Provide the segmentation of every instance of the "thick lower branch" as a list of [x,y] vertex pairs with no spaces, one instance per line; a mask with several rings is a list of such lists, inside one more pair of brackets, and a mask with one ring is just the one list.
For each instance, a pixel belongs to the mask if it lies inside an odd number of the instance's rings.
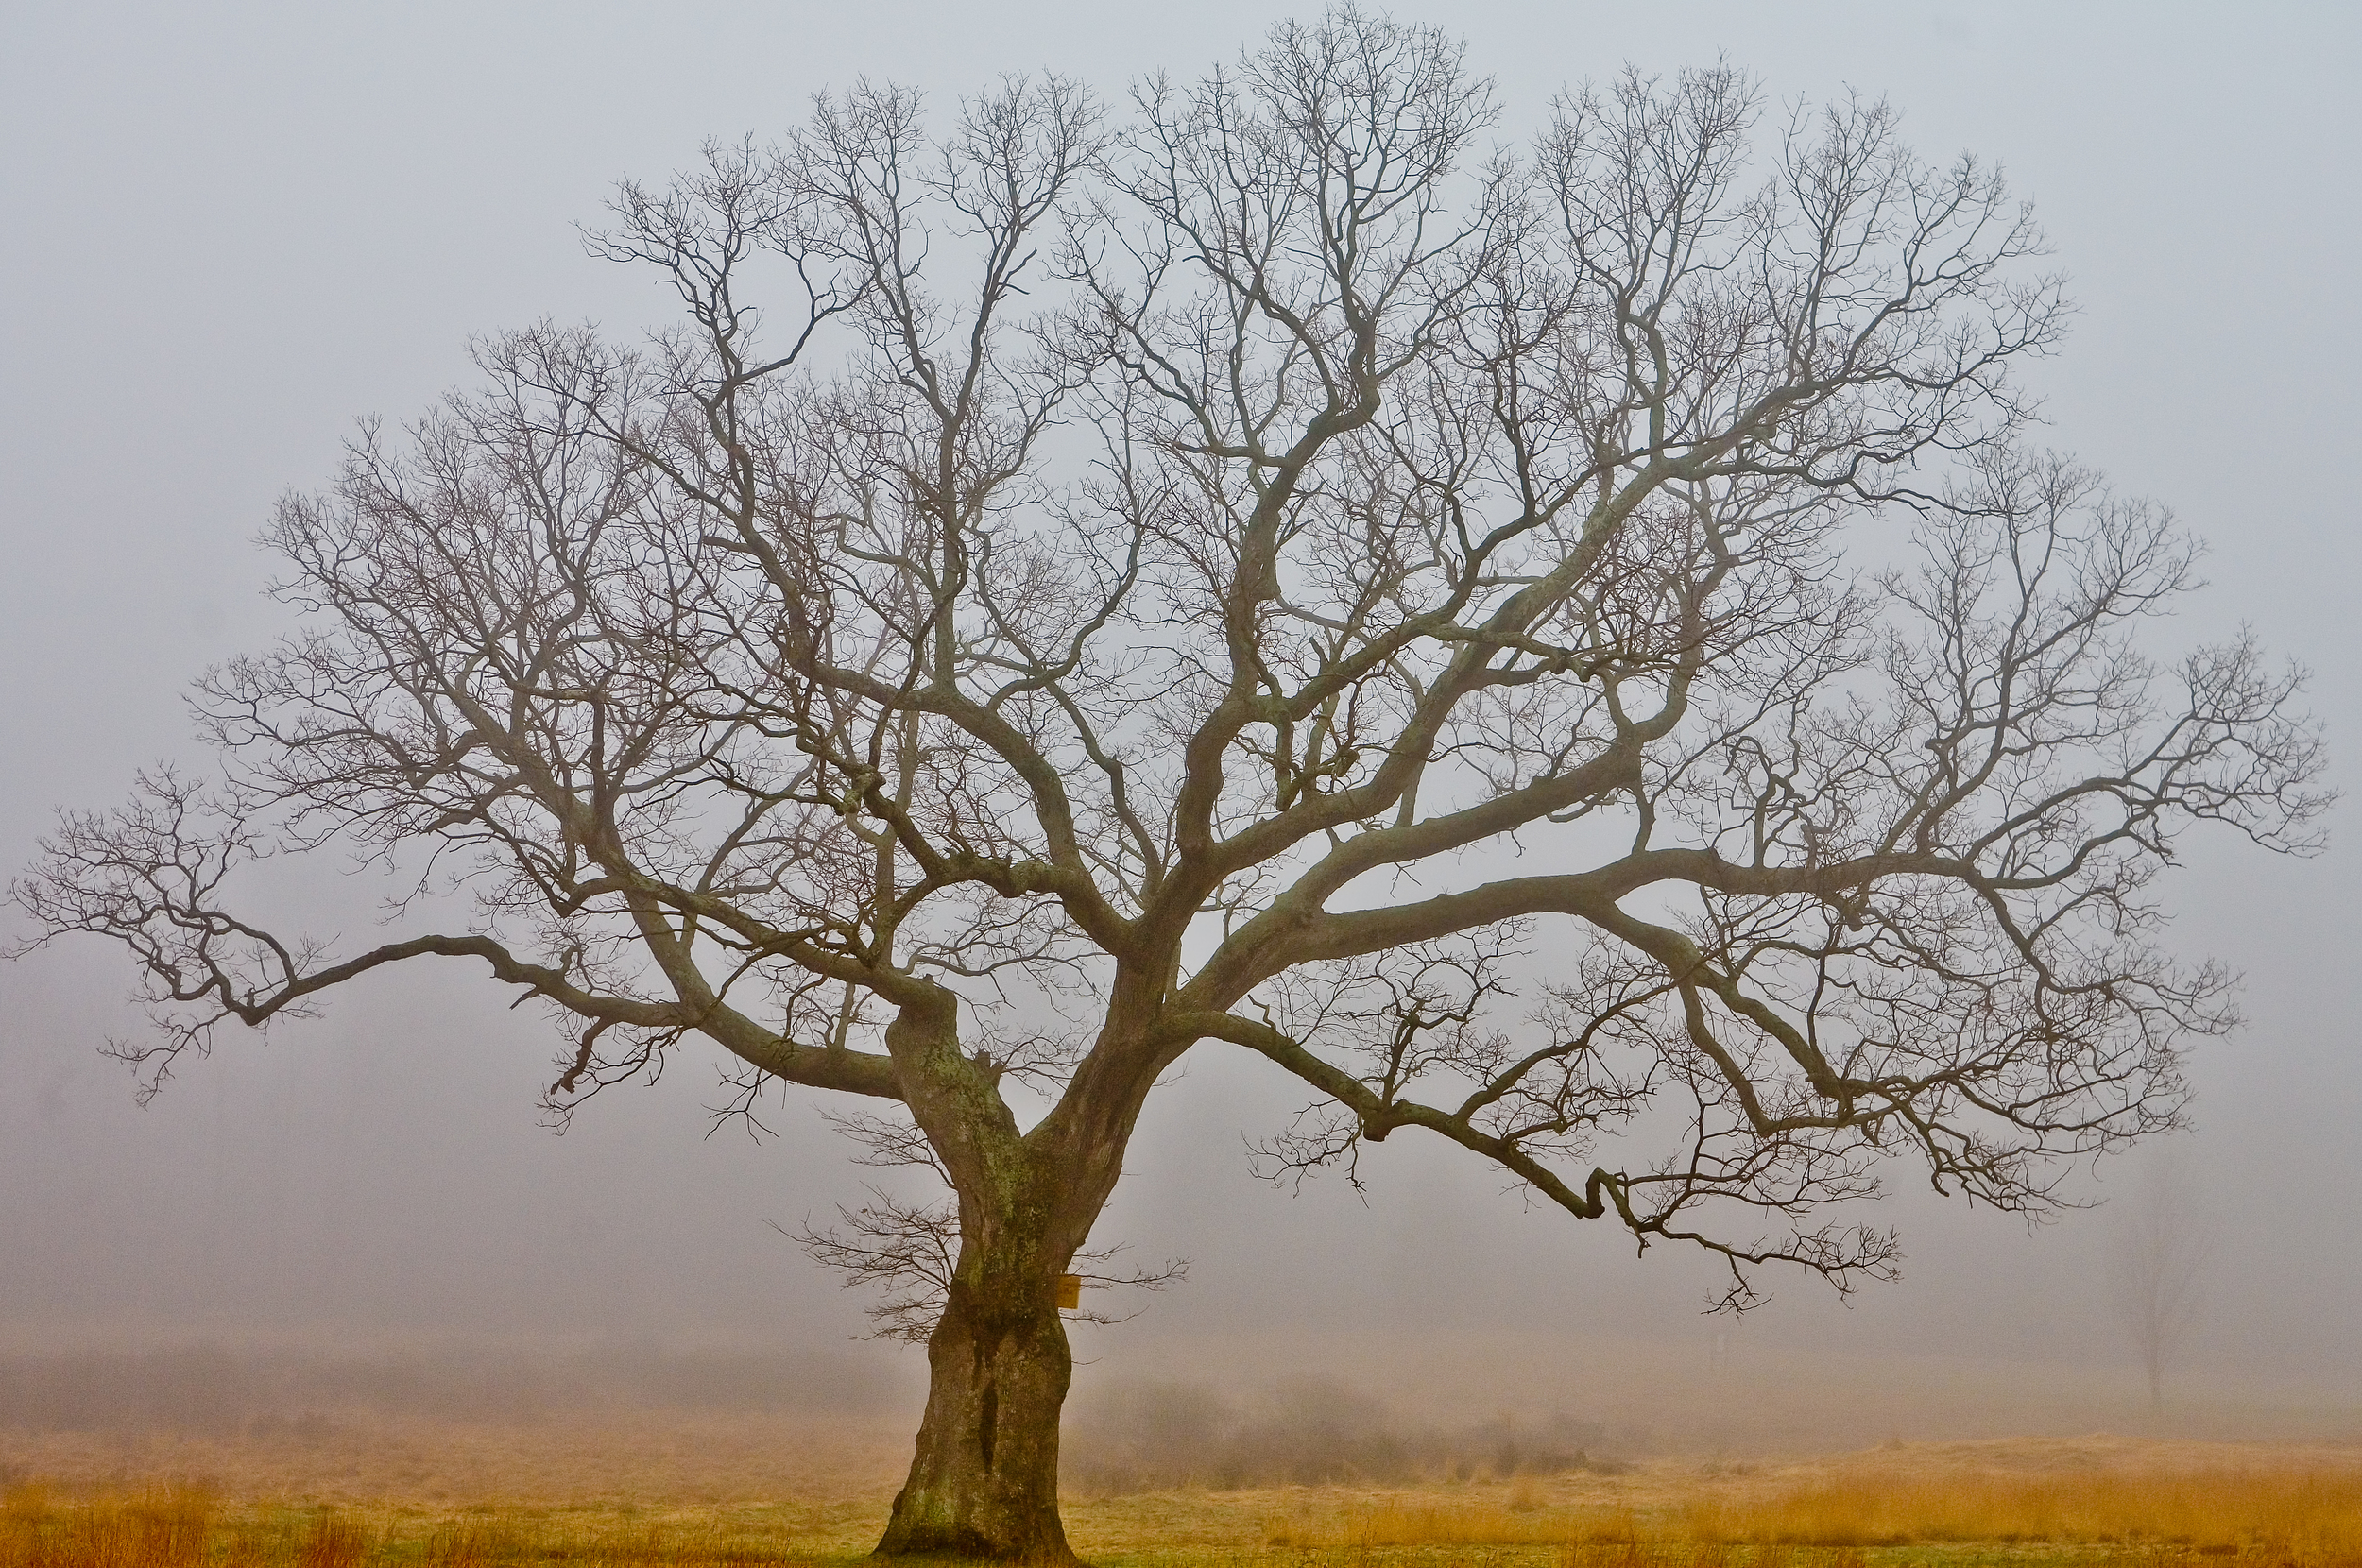
[[657,1002],[593,993],[572,982],[561,970],[522,961],[490,937],[433,935],[388,945],[312,974],[293,979],[265,1000],[224,1000],[230,1011],[249,1026],[259,1026],[291,1004],[381,967],[413,958],[430,956],[481,958],[489,964],[496,979],[523,988],[597,1024],[660,1029],[692,1029],[702,1031],[764,1072],[806,1086],[899,1099],[903,1092],[890,1059],[870,1053],[798,1045],[760,1028],[736,1011],[717,1003],[700,1010],[678,1002]]

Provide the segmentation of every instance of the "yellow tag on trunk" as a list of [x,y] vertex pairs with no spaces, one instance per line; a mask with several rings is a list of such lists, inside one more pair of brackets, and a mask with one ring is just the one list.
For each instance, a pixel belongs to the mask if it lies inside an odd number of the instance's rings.
[[1078,1274],[1060,1274],[1057,1287],[1056,1306],[1061,1310],[1079,1309],[1082,1280]]

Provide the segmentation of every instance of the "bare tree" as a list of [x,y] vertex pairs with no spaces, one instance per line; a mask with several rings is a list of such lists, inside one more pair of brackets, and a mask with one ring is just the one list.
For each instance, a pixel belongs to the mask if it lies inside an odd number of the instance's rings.
[[2144,1168],[2134,1191],[2111,1205],[2115,1224],[2110,1259],[2110,1281],[2114,1306],[2142,1361],[2152,1414],[2162,1410],[2165,1374],[2180,1355],[2203,1305],[2202,1275],[2212,1245],[2194,1172],[2185,1162],[2167,1153],[2153,1157]]
[[[914,94],[870,84],[830,98],[775,152],[729,145],[665,191],[625,185],[595,249],[669,277],[687,320],[640,348],[544,325],[482,346],[483,383],[397,432],[365,428],[329,492],[285,500],[267,535],[308,630],[198,683],[223,783],[156,772],[115,811],[67,815],[15,895],[43,930],[113,937],[142,964],[160,1032],[129,1052],[153,1086],[228,1019],[260,1027],[391,963],[465,957],[548,1008],[565,1033],[558,1109],[703,1037],[768,1083],[865,1097],[950,1185],[950,1216],[874,1208],[837,1258],[904,1287],[889,1319],[927,1334],[933,1379],[916,1457],[881,1549],[1069,1558],[1054,1503],[1058,1417],[1071,1365],[1053,1294],[1109,1196],[1145,1096],[1182,1054],[1209,1042],[1259,1054],[1306,1084],[1312,1106],[1264,1150],[1275,1176],[1330,1165],[1407,1127],[1461,1146],[1573,1216],[1719,1253],[1739,1307],[1756,1265],[1797,1264],[1844,1287],[1893,1272],[1895,1239],[1829,1209],[1875,1193],[1880,1162],[1908,1157],[1937,1187],[2015,1212],[2046,1206],[2055,1163],[2175,1124],[2184,1045],[2230,1027],[2226,974],[2161,955],[2150,882],[2187,824],[2212,821],[2279,851],[2310,847],[2319,751],[2296,687],[2245,639],[2155,662],[2135,627],[2193,586],[2193,548],[2165,514],[2020,442],[2030,413],[2011,366],[2056,342],[2062,306],[2028,213],[1977,162],[1921,162],[1875,103],[1797,113],[1757,139],[1758,93],[1731,69],[1621,79],[1566,97],[1530,146],[1493,149],[1493,96],[1443,33],[1342,10],[1297,25],[1194,85],[1147,81],[1120,115],[1065,78],[1009,81],[971,100],[930,141]],[[475,899],[466,927],[341,956],[270,932],[234,895],[250,856],[335,844],[451,879]],[[764,277],[793,302],[781,324],[750,302]],[[1866,529],[1891,571],[1848,565]]]

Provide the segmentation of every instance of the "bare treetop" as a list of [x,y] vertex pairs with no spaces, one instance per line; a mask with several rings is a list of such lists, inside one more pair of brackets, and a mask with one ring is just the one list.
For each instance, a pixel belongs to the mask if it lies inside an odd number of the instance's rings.
[[[944,1334],[1036,1296],[1086,1241],[1156,1075],[1201,1041],[1260,1052],[1317,1097],[1266,1155],[1299,1170],[1416,1126],[1498,1164],[1569,1213],[1724,1253],[1743,1304],[1752,1263],[1786,1258],[1847,1284],[1892,1270],[1892,1236],[1823,1216],[1908,1154],[1942,1187],[2013,1211],[2044,1206],[2055,1156],[2103,1150],[2178,1117],[2183,1046],[2230,1024],[2226,976],[2160,953],[2153,883],[2186,825],[2217,821],[2275,850],[2312,848],[2320,751],[2296,686],[2245,638],[2159,661],[2134,634],[2194,585],[2195,548],[2165,513],[2025,442],[2031,410],[2012,367],[2057,343],[2063,304],[2028,212],[1977,161],[1920,162],[1884,105],[1851,101],[1764,127],[1757,88],[1729,68],[1617,80],[1566,96],[1530,145],[1501,147],[1492,94],[1444,34],[1341,10],[1196,83],[1144,82],[1120,113],[1058,77],[1003,81],[930,137],[916,94],[869,83],[830,98],[778,149],[727,144],[665,191],[625,185],[593,250],[669,276],[687,320],[645,345],[545,325],[482,345],[483,383],[398,432],[366,429],[329,492],[286,500],[268,533],[309,630],[200,684],[227,785],[154,775],[127,810],[68,819],[17,895],[47,929],[115,935],[144,962],[163,1032],[137,1052],[154,1081],[226,1017],[259,1025],[365,970],[416,955],[472,956],[548,1004],[568,1032],[558,1106],[703,1034],[762,1078],[900,1102],[957,1198],[956,1246],[933,1230]],[[231,914],[233,862],[267,844],[335,842],[455,878],[478,901],[471,925],[336,960]],[[1021,1129],[1008,1077],[1036,1083],[1048,1109]]]

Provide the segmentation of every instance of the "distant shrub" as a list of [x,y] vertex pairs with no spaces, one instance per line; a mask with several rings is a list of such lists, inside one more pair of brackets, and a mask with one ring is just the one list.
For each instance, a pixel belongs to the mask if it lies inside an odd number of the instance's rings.
[[1561,1415],[1535,1425],[1503,1416],[1460,1428],[1408,1424],[1384,1403],[1329,1378],[1287,1380],[1255,1400],[1233,1401],[1200,1384],[1147,1383],[1120,1384],[1071,1408],[1062,1441],[1062,1480],[1082,1492],[1121,1493],[1194,1485],[1224,1490],[1289,1484],[1358,1483],[1396,1484],[1416,1480],[1563,1474],[1574,1470],[1612,1472],[1623,1467],[1598,1456],[1604,1437],[1600,1427]]

